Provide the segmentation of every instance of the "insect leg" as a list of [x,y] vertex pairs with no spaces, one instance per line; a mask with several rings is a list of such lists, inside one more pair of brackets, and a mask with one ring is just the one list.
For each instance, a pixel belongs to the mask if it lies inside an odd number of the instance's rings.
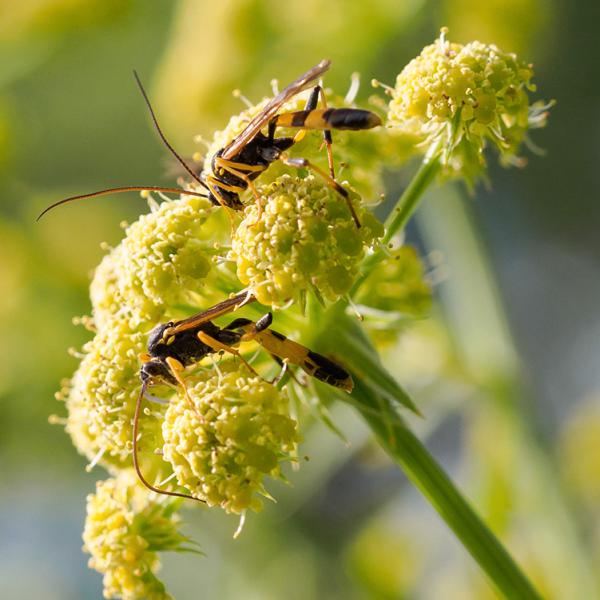
[[237,190],[225,185],[211,175],[207,175],[205,178],[206,184],[209,190],[219,204],[227,210],[227,214],[229,218],[232,232],[235,230],[235,222],[233,214],[233,209],[227,202],[220,192],[219,187],[226,189],[233,192],[238,193]]
[[255,334],[255,338],[266,350],[292,365],[300,367],[305,373],[330,385],[350,392],[353,387],[352,378],[348,372],[335,362],[321,355],[273,330],[269,329]]
[[265,168],[262,166],[247,165],[243,163],[239,163],[218,157],[215,160],[216,166],[226,171],[245,182],[249,190],[250,189],[256,200],[258,208],[258,213],[256,221],[251,225],[255,225],[261,218],[263,209],[263,203],[262,198],[252,180],[246,173],[241,171],[244,170],[251,172],[262,172]]
[[[240,341],[248,341],[255,340],[268,350],[262,342],[259,334],[269,328],[272,322],[272,313],[267,313],[257,321],[253,323],[250,319],[242,318],[235,319],[224,328],[230,330],[238,330],[244,332]],[[281,367],[281,371],[270,383],[274,385],[278,383],[283,377],[289,368],[287,356],[285,359],[270,351],[269,354],[276,363]],[[285,336],[276,332],[270,332],[277,340],[286,340]],[[290,374],[294,381],[300,385],[305,385],[298,380],[294,373],[290,369]]]
[[258,203],[261,203],[262,199],[249,175],[243,171],[260,173],[265,170],[265,167],[261,165],[247,165],[243,163],[239,163],[218,157],[215,157],[215,166],[224,170],[237,177],[243,181],[251,191]]
[[[301,112],[305,115],[316,109],[320,95],[323,108],[327,110],[327,104],[325,94],[323,89],[319,84],[313,88],[306,104],[305,109]],[[330,176],[334,179],[335,175],[332,148],[332,136],[330,128],[323,131],[324,143],[327,149],[327,153]],[[276,127],[278,126],[277,122],[278,116],[269,123],[268,135],[271,141],[273,140]],[[305,136],[307,129],[302,127],[294,136],[294,143],[301,141]]]
[[222,206],[227,208],[231,208],[227,201],[219,191],[219,188],[238,194],[244,191],[244,188],[233,186],[226,184],[215,177],[211,175],[207,175],[205,180],[208,187],[210,191],[215,197],[218,203]]
[[323,178],[328,185],[344,198],[348,206],[348,208],[355,223],[357,228],[361,228],[361,225],[350,198],[348,191],[341,186],[337,181],[328,174],[305,158],[290,157],[282,154],[281,159],[286,165],[296,168],[306,168],[312,170]]
[[234,329],[245,332],[240,341],[255,340],[277,360],[300,367],[307,374],[344,391],[349,392],[353,390],[353,383],[351,375],[342,367],[333,361],[288,338],[284,335],[269,328],[272,322],[272,313],[268,313],[256,322],[241,318],[234,321],[228,325],[226,329]]
[[256,322],[246,319],[238,319],[230,324],[227,328],[243,330],[244,332],[241,338],[241,341],[249,341],[254,340],[259,333],[269,328],[273,321],[272,313],[267,313]]
[[[324,143],[326,147],[328,162],[330,177],[335,180],[335,174],[332,147],[332,134],[330,129],[325,129],[323,132]],[[314,88],[308,103],[313,102],[310,107],[310,109],[307,102],[307,110],[315,110],[317,103],[317,95],[320,96],[322,105],[325,110],[328,108],[325,93],[322,87],[319,85]]]
[[[303,115],[307,115],[309,112],[314,110],[317,106],[319,94],[321,87],[318,85],[313,88],[302,113]],[[281,118],[280,114],[269,123],[269,137],[272,142],[275,130],[278,125],[277,121]],[[300,141],[306,136],[306,128],[300,128],[294,136],[294,144]]]
[[259,373],[242,357],[238,350],[216,339],[202,331],[199,331],[197,335],[198,339],[204,344],[209,347],[215,352],[219,352],[223,351],[234,355],[255,375],[261,377]]
[[300,381],[292,369],[291,369],[287,360],[284,360],[274,354],[269,353],[271,357],[281,368],[281,370],[277,376],[273,378],[270,382],[273,385],[277,385],[283,378],[285,374],[289,372],[290,376],[299,386],[303,387],[307,387],[306,381]]
[[184,366],[179,361],[172,357],[167,357],[165,360],[173,376],[183,390],[185,398],[191,408],[196,414],[201,421],[204,421],[203,417],[196,407],[192,399],[189,394],[185,381],[181,374],[184,370]]

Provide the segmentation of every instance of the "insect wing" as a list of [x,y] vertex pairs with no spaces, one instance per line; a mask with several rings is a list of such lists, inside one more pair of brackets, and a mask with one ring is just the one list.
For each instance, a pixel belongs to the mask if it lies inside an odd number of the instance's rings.
[[285,88],[265,106],[261,113],[254,117],[246,127],[224,150],[222,156],[226,159],[230,159],[239,153],[243,147],[253,139],[258,133],[277,113],[280,107],[328,70],[331,63],[329,60],[323,60],[313,67]]
[[170,335],[175,335],[183,331],[189,330],[220,316],[231,312],[245,304],[256,301],[254,297],[246,292],[244,292],[215,305],[205,311],[201,312],[186,319],[176,322],[169,330]]

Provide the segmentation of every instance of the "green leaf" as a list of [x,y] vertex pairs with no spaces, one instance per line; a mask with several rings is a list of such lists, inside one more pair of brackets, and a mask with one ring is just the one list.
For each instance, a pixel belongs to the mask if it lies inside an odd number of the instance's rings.
[[356,322],[349,319],[345,319],[342,327],[336,328],[336,337],[339,346],[344,348],[343,358],[344,362],[357,377],[365,381],[380,394],[392,402],[410,410],[421,417],[422,415],[409,396],[383,366],[377,353],[368,338]]
[[508,599],[531,600],[542,600],[540,595],[503,546],[481,519],[421,442],[408,428],[386,399],[380,397],[377,391],[365,380],[358,380],[350,402],[358,409],[392,459],[401,467],[412,482],[424,495],[500,592]]

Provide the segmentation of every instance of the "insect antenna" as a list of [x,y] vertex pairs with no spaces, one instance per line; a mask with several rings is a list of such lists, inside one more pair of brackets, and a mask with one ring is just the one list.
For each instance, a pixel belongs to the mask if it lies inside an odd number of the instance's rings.
[[154,486],[147,481],[142,473],[138,457],[138,446],[139,424],[139,419],[141,411],[141,407],[143,399],[147,390],[148,385],[146,381],[142,385],[141,390],[136,402],[133,424],[133,460],[134,468],[141,483],[150,490],[158,494],[179,497],[205,503],[205,501],[187,494],[171,491],[163,490]]
[[159,124],[156,116],[147,94],[136,71],[134,69],[133,73],[138,86],[149,111],[153,123],[162,141],[171,153],[193,179],[208,190],[207,186],[202,179],[198,176],[194,172],[172,146],[166,138]]
[[90,193],[65,198],[50,205],[41,212],[36,219],[38,222],[46,213],[59,206],[76,200],[89,198],[116,193],[135,191],[151,191],[167,193],[183,194],[207,198],[206,194],[180,188],[156,186],[126,186],[122,187],[109,188]]

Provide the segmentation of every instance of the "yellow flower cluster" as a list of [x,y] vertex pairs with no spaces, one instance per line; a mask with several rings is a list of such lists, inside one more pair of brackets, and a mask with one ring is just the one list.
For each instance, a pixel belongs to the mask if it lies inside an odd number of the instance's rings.
[[180,485],[188,489],[193,496],[206,501],[209,506],[219,506],[228,512],[240,514],[247,509],[259,510],[263,504],[256,494],[268,496],[263,485],[264,476],[277,477],[281,474],[281,462],[293,460],[298,440],[297,424],[289,415],[287,397],[274,386],[258,377],[243,371],[232,361],[227,361],[198,376],[198,380],[189,390],[194,408],[182,396],[169,404],[163,424],[164,457],[172,466]]
[[[215,284],[219,269],[212,260],[219,252],[217,243],[222,236],[225,219],[208,201],[195,197],[185,196],[178,200],[165,202],[127,228],[124,240],[106,255],[96,270],[90,288],[93,322],[97,331],[96,336],[84,346],[82,360],[69,385],[60,395],[65,398],[68,411],[66,428],[78,450],[90,459],[112,469],[125,466],[131,460],[132,440],[132,420],[135,404],[140,388],[139,372],[140,368],[139,355],[146,350],[146,333],[174,307],[185,302],[196,304],[202,298],[208,303],[219,297]],[[141,447],[153,450],[163,445],[157,418],[144,418],[141,422]],[[154,464],[146,466],[157,472]]]
[[126,230],[125,238],[118,246],[105,256],[95,273],[90,289],[94,319],[98,327],[109,326],[116,319],[127,319],[132,327],[155,323],[164,317],[170,307],[180,304],[191,304],[210,303],[215,297],[215,283],[219,273],[212,259],[220,254],[219,243],[225,231],[222,211],[216,210],[208,200],[184,195],[181,199],[162,203],[156,210],[142,216]]
[[520,60],[513,54],[504,52],[495,46],[474,42],[464,45],[448,42],[445,37],[447,31],[443,30],[440,38],[426,48],[404,68],[397,78],[389,106],[388,125],[419,135],[423,149],[428,150],[437,140],[441,144],[447,170],[472,180],[479,176],[485,166],[483,151],[488,142],[497,148],[504,163],[516,162],[518,150],[529,128],[544,126],[546,112],[538,105],[530,106],[528,92],[534,91],[532,66]]
[[308,292],[314,291],[327,300],[334,301],[343,296],[353,283],[366,250],[383,234],[383,227],[371,213],[353,203],[362,227],[357,227],[343,198],[319,179],[311,176],[304,179],[283,175],[271,184],[260,187],[264,205],[252,204],[245,209],[244,219],[233,235],[231,257],[236,261],[238,278],[250,288],[260,303],[280,307]]
[[134,473],[124,470],[118,477],[98,482],[95,494],[90,494],[87,499],[87,512],[83,535],[84,551],[90,554],[89,566],[103,574],[104,598],[121,598],[125,600],[167,600],[171,598],[156,575],[160,565],[157,552],[163,550],[185,549],[182,544],[190,541],[177,531],[179,521],[169,505],[151,499],[137,481]]
[[117,322],[111,328],[101,331],[83,347],[84,356],[70,383],[66,398],[68,413],[66,429],[78,450],[92,460],[99,452],[103,454],[103,463],[122,465],[128,461],[131,450],[131,420],[139,386],[138,382],[139,362],[138,356],[144,347],[144,336],[129,329],[125,322]]

